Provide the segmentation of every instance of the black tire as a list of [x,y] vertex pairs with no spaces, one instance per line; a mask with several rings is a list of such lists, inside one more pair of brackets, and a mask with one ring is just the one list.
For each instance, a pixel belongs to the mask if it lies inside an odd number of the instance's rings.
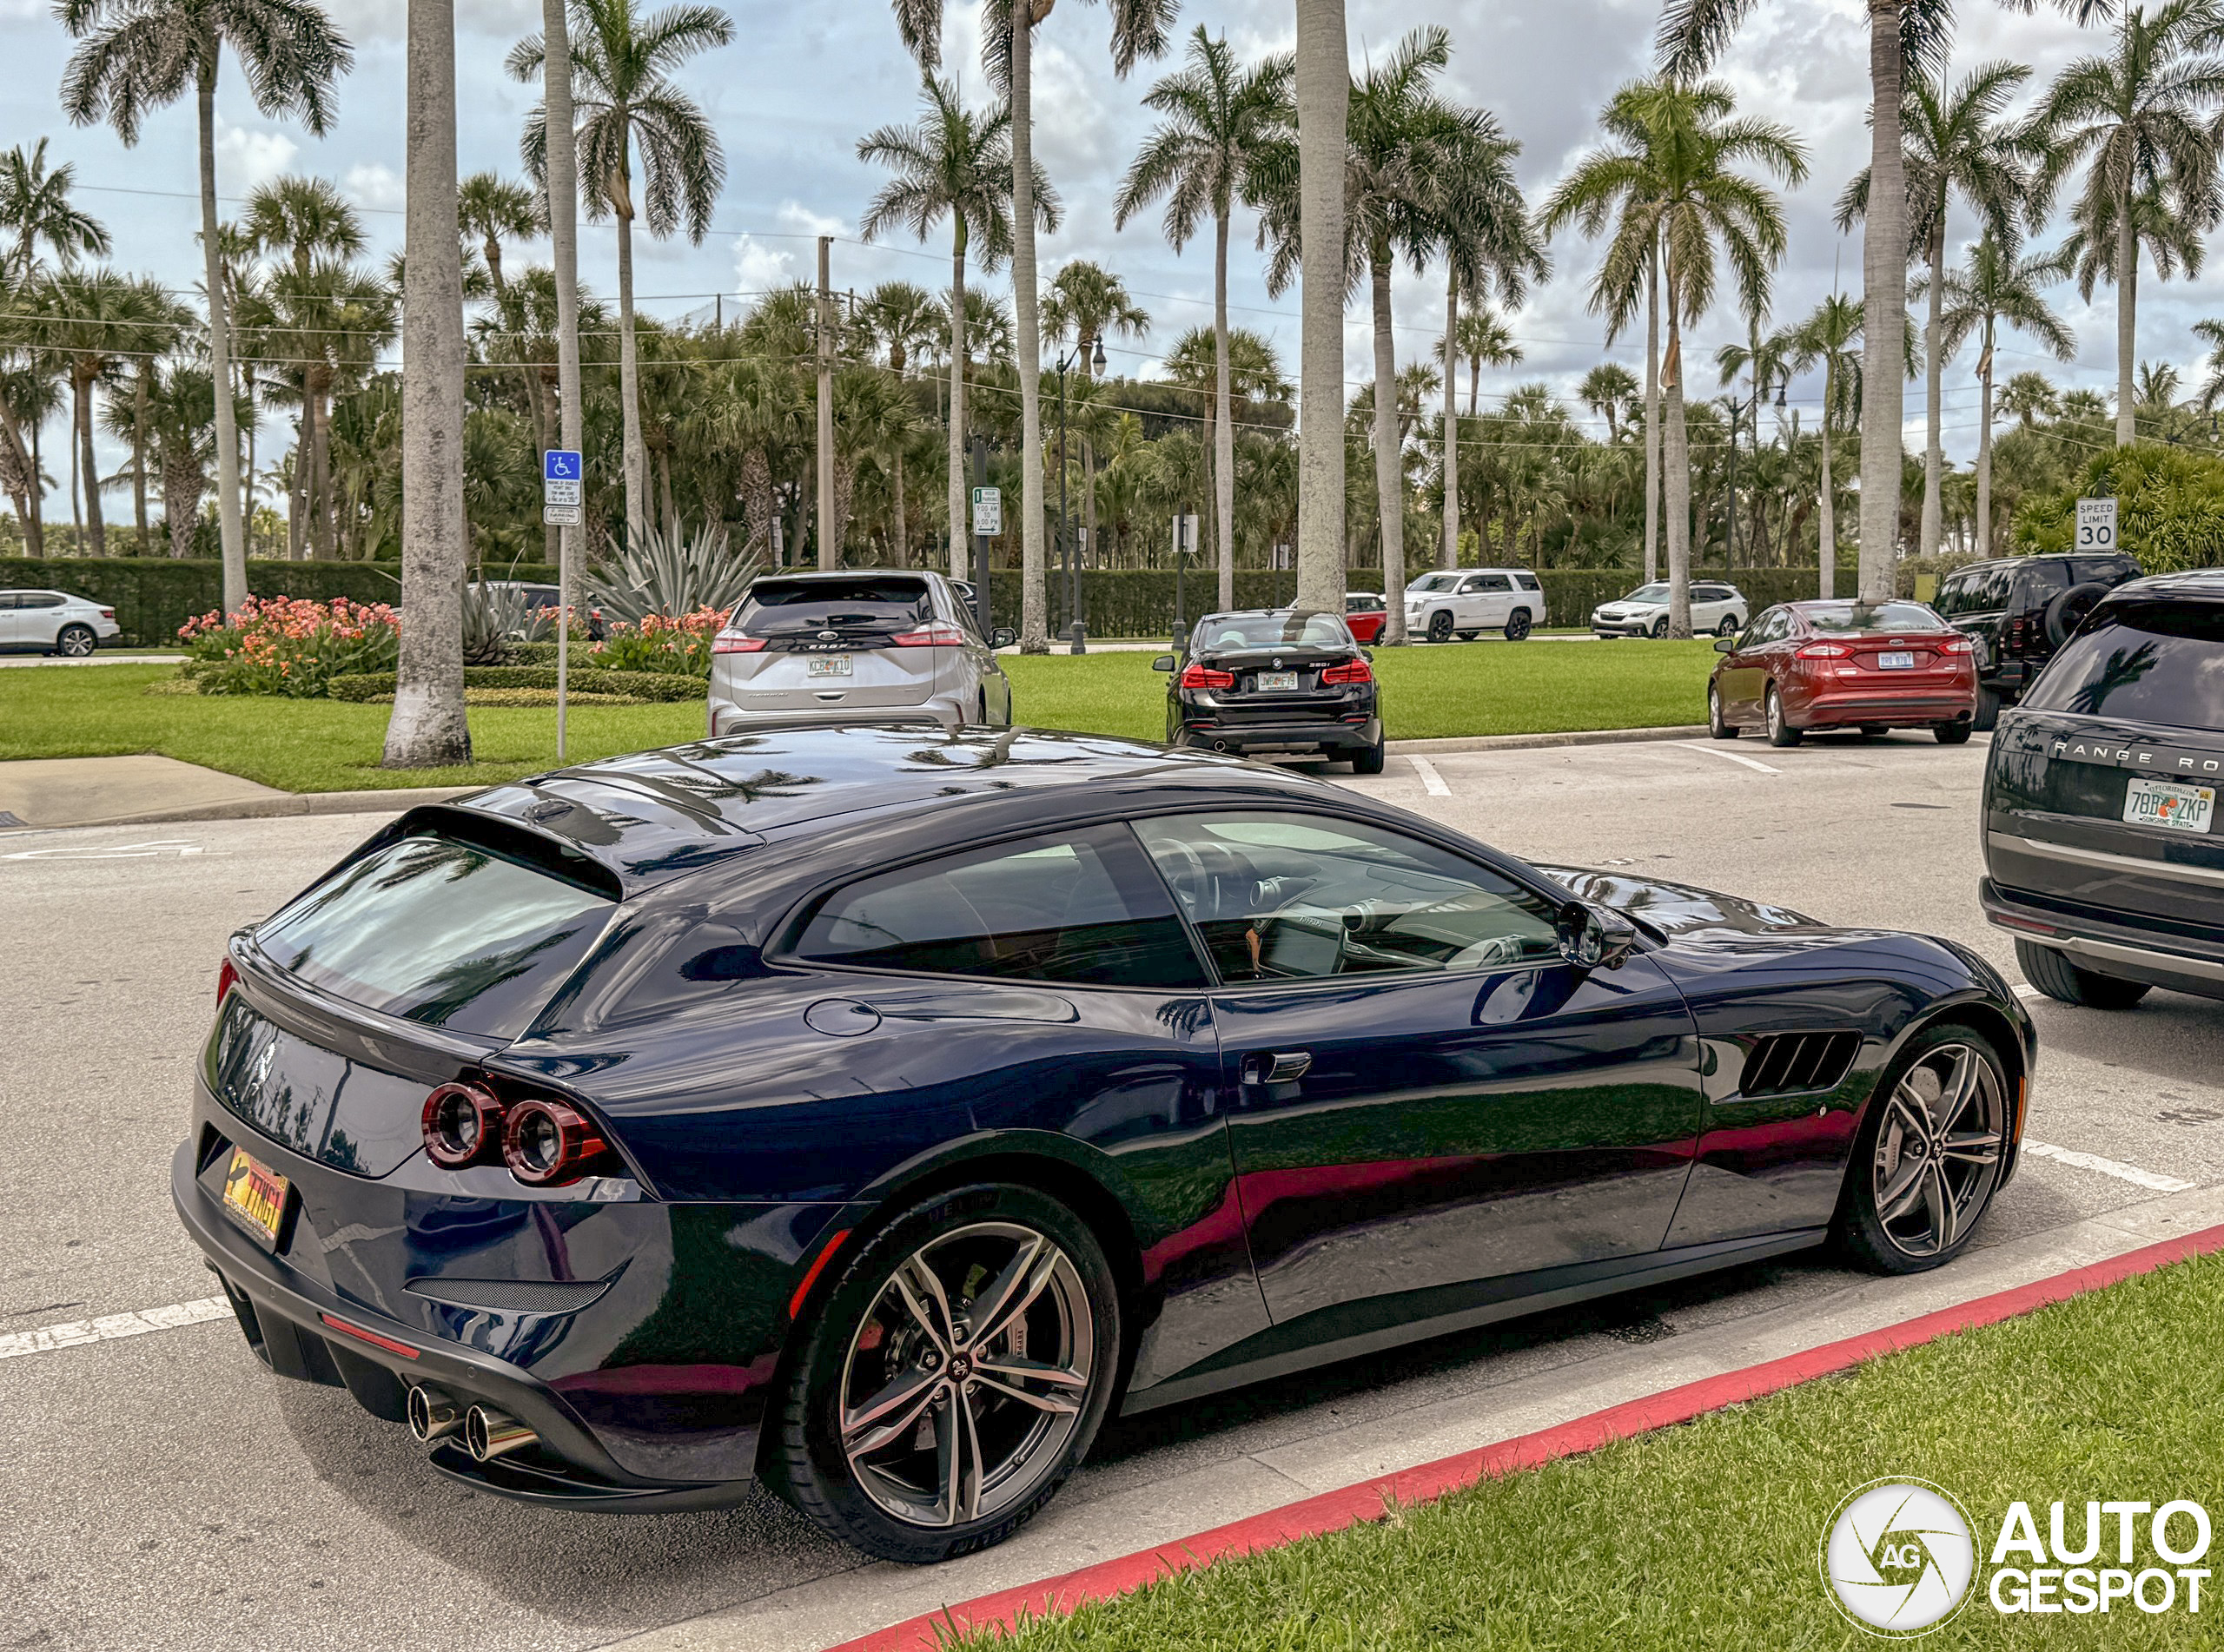
[[[858,1246],[836,1283],[807,1319],[806,1336],[779,1411],[773,1482],[782,1496],[831,1534],[877,1557],[907,1563],[933,1563],[996,1544],[1011,1536],[1047,1503],[1089,1447],[1111,1404],[1121,1372],[1122,1305],[1110,1266],[1093,1231],[1067,1206],[1036,1189],[1010,1183],[983,1183],[937,1193],[893,1219]],[[879,1499],[901,1488],[899,1477],[876,1477],[877,1491],[867,1491],[842,1444],[841,1413],[858,1358],[872,1365],[876,1384],[892,1365],[921,1388],[942,1390],[967,1366],[955,1355],[943,1365],[925,1364],[932,1345],[923,1332],[904,1342],[912,1321],[861,1343],[869,1321],[887,1318],[883,1305],[898,1273],[934,1247],[988,1244],[983,1233],[1017,1246],[1004,1230],[1043,1239],[1058,1253],[1045,1285],[1027,1299],[1030,1335],[1023,1358],[1045,1365],[1087,1355],[1086,1378],[1078,1387],[1045,1384],[1045,1393],[1081,1395],[1071,1411],[1036,1412],[1010,1400],[941,1401],[917,1411],[921,1429],[960,1428],[956,1411],[963,1404],[984,1457],[996,1453],[996,1435],[979,1426],[972,1404],[984,1404],[1003,1430],[1037,1431],[1039,1459],[1029,1461],[1023,1444],[1009,1461],[1023,1464],[1008,1484],[996,1484],[1009,1464],[1001,1463],[971,1488],[970,1501],[994,1500],[978,1518],[937,1523],[901,1517]],[[1036,1315],[1067,1313],[1073,1297],[1086,1304],[1087,1326],[1064,1321],[1072,1348],[1053,1350],[1036,1324]],[[893,1440],[857,1452],[919,1451],[910,1424],[900,1420]],[[949,1305],[961,1325],[974,1300],[962,1297]],[[959,1495],[947,1501],[962,1507],[965,1496],[962,1470]],[[938,1379],[921,1375],[937,1367],[950,1374]],[[885,1395],[892,1384],[867,1391]]]
[[1933,727],[1934,737],[1940,745],[1956,746],[1968,743],[1973,732],[1971,723],[1956,721],[1939,724]]
[[1765,692],[1764,710],[1769,742],[1773,748],[1786,749],[1799,746],[1804,737],[1804,731],[1790,724],[1782,706],[1780,697],[1774,684],[1771,684]]
[[55,652],[63,657],[76,658],[88,658],[92,657],[97,646],[97,639],[92,629],[81,624],[71,624],[64,627],[57,636]]
[[1648,634],[1655,640],[1665,639],[1668,635],[1670,624],[1669,619],[1665,616],[1654,621]]
[[2128,1010],[2136,1006],[2150,991],[2149,984],[2108,976],[2085,968],[2071,961],[2062,951],[2018,938],[2015,945],[2018,967],[2027,980],[2046,995],[2069,1005],[2106,1010]]
[[1716,634],[1719,637],[1734,637],[1744,628],[1736,617],[1725,614],[1718,625]]
[[1433,643],[1448,643],[1452,638],[1453,632],[1453,615],[1447,611],[1440,611],[1431,616],[1426,631],[1427,638]]
[[1740,731],[1738,727],[1724,720],[1718,689],[1717,685],[1711,683],[1708,689],[1708,723],[1711,736],[1718,740],[1738,739]]
[[[2013,1091],[2001,1053],[1987,1035],[1967,1025],[1944,1021],[1919,1029],[1895,1057],[1870,1094],[1833,1225],[1833,1239],[1855,1263],[1874,1272],[1900,1276],[1943,1266],[1966,1247],[1997,1188],[2012,1125]],[[1937,1079],[1938,1105],[1920,1109],[1933,1128],[1927,1137],[1911,1109],[1929,1087],[1918,1068]],[[1977,1061],[1965,1101],[1956,1101],[1959,1052]],[[1894,1217],[1886,1197],[1896,1186],[1916,1194],[1916,1204]]]
[[2043,613],[2044,631],[2052,648],[2059,649],[2110,588],[2098,582],[2085,582],[2058,593],[2048,602]]
[[1505,627],[1504,634],[1508,642],[1520,642],[1527,639],[1531,634],[1532,624],[1532,617],[1526,606],[1515,610],[1511,613]]
[[1996,690],[1988,685],[1979,684],[1971,725],[1974,731],[1990,731],[1996,728],[2003,704],[2002,697]]
[[1387,758],[1387,741],[1379,740],[1374,745],[1353,753],[1350,759],[1353,771],[1355,776],[1379,776],[1385,771]]

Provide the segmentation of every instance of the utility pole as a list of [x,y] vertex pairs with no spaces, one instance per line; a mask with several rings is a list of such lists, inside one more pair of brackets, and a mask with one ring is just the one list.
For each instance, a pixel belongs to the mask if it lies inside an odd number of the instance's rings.
[[821,235],[817,242],[817,497],[818,565],[821,570],[834,570],[839,564],[841,547],[833,542],[834,511],[834,468],[832,397],[832,316],[831,287],[831,235]]

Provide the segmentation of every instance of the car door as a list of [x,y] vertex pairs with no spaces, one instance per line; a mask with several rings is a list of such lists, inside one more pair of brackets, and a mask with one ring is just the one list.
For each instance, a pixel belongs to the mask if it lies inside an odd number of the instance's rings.
[[1735,650],[1726,656],[1717,685],[1728,720],[1751,723],[1762,716],[1764,692],[1768,681],[1766,649],[1789,628],[1789,611],[1779,606],[1765,611],[1738,638]]
[[11,591],[0,591],[0,651],[14,647],[20,643],[17,603],[21,593]]
[[1481,598],[1478,610],[1478,623],[1483,629],[1494,630],[1503,628],[1511,618],[1514,598],[1512,580],[1507,573],[1490,572],[1479,576]]
[[16,593],[11,642],[14,645],[50,650],[55,644],[60,631],[66,598],[61,592],[30,590]]
[[1695,633],[1711,632],[1718,627],[1725,608],[1724,593],[1720,586],[1703,585],[1693,587],[1691,594],[1691,621]]
[[1701,1114],[1697,1032],[1680,993],[1641,955],[1611,971],[1569,964],[1559,942],[1559,902],[1497,869],[1409,834],[1333,814],[1228,810],[1142,819],[1135,827],[1216,966],[1212,1011],[1221,1034],[1234,1153],[1254,1264],[1276,1325],[1355,1308],[1400,1319],[1449,1312],[1431,1292],[1653,1252],[1662,1244],[1691,1164]]

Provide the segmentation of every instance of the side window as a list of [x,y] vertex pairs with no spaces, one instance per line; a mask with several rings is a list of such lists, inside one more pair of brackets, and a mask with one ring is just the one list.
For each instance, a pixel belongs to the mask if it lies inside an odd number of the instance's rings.
[[1484,576],[1471,576],[1461,583],[1458,589],[1458,594],[1475,594],[1489,587]]
[[1513,575],[1514,583],[1519,588],[1526,591],[1535,591],[1541,590],[1541,583],[1538,575],[1532,572],[1520,572]]
[[804,925],[792,952],[809,961],[901,970],[1083,984],[1150,987],[1203,986],[1205,975],[1166,894],[1125,827],[1113,825],[996,846],[860,881],[823,900]]
[[30,591],[19,593],[16,606],[23,609],[50,609],[63,606],[66,599],[62,594],[50,591]]
[[1779,607],[1768,611],[1750,624],[1741,641],[1742,647],[1751,648],[1765,645],[1781,635],[1785,623],[1785,611]]
[[1204,940],[1221,979],[1231,982],[1512,967],[1560,957],[1556,909],[1552,904],[1493,871],[1422,842],[1368,824],[1310,815],[1230,812],[1155,818],[1135,823],[1137,834]]
[[1479,582],[1481,589],[1487,591],[1499,592],[1508,591],[1512,588],[1512,582],[1507,575],[1501,573],[1482,574]]

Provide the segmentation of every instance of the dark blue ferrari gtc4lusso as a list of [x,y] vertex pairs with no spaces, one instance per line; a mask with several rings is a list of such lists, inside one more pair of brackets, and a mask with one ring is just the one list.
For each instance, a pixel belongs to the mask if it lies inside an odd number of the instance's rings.
[[173,1193],[259,1356],[281,1375],[336,1384],[428,1444],[433,1467],[491,1491],[565,1508],[666,1509],[729,1502],[760,1477],[835,1533],[882,1557],[930,1562],[1006,1537],[1047,1502],[1106,1418],[1539,1308],[1835,1240],[1871,1268],[1908,1272],[1953,1257],[2013,1168],[2035,1047],[2029,1021],[1996,972],[1961,946],[1901,933],[1828,928],[1793,913],[1668,884],[1528,865],[1329,783],[1208,754],[1046,732],[843,727],[752,734],[582,765],[401,815],[275,915],[232,939]]

